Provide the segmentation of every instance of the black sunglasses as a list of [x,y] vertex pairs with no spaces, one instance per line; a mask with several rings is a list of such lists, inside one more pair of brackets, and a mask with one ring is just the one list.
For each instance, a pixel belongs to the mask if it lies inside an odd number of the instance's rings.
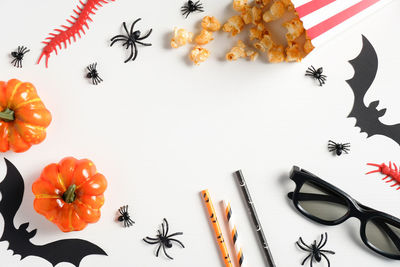
[[293,203],[297,210],[310,219],[319,223],[327,225],[336,225],[341,223],[352,217],[358,218],[361,222],[360,233],[362,240],[368,248],[388,258],[400,260],[400,219],[368,207],[360,203],[341,190],[307,171],[296,166],[291,169],[290,177],[296,184],[295,191],[288,193],[288,197],[293,200]]

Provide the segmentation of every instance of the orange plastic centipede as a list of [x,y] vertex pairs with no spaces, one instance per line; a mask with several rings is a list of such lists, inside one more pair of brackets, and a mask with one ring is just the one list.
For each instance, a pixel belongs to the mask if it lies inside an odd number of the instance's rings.
[[209,215],[210,222],[213,228],[219,247],[221,253],[226,267],[233,267],[224,238],[220,227],[214,207],[212,203],[210,195],[208,191],[209,190],[202,190],[201,193]]
[[45,45],[39,58],[37,64],[39,64],[43,56],[45,56],[45,60],[46,68],[48,67],[48,60],[52,52],[55,52],[57,55],[57,47],[61,49],[63,43],[65,49],[67,46],[67,40],[71,44],[71,39],[72,37],[75,43],[77,34],[81,38],[81,30],[84,35],[85,33],[83,25],[88,29],[89,29],[87,21],[92,21],[89,15],[93,15],[96,13],[94,11],[98,9],[96,6],[104,6],[101,4],[106,4],[110,1],[116,1],[114,0],[87,0],[86,4],[79,0],[79,1],[82,6],[77,5],[77,9],[73,10],[76,16],[71,15],[71,19],[67,19],[67,22],[71,24],[70,26],[62,25],[65,30],[55,29],[57,33],[50,33],[46,40],[41,43],[45,44]]

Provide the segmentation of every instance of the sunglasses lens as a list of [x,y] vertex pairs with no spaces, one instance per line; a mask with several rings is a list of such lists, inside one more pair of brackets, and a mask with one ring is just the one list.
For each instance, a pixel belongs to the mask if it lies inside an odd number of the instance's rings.
[[348,213],[349,209],[346,201],[344,198],[333,191],[324,188],[316,184],[309,182],[305,182],[300,189],[297,198],[299,207],[306,213],[313,216],[325,221],[329,222],[333,222],[342,218]]
[[400,224],[390,221],[386,220],[383,218],[373,218],[368,221],[366,225],[366,236],[368,241],[372,246],[381,251],[387,254],[395,256],[400,256]]

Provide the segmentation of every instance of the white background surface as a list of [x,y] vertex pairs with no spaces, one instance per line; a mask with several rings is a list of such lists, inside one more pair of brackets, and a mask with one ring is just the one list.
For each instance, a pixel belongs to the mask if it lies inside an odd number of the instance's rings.
[[[16,78],[33,83],[53,116],[46,141],[23,154],[3,153],[19,169],[25,180],[24,200],[15,220],[16,225],[29,221],[29,229],[39,229],[32,241],[38,244],[74,237],[87,239],[103,248],[110,256],[89,256],[83,259],[81,266],[174,266],[179,267],[198,266],[223,267],[199,192],[208,187],[219,212],[219,200],[230,200],[237,220],[247,266],[266,266],[232,173],[241,167],[244,172],[276,263],[280,267],[299,266],[306,254],[295,247],[294,243],[301,235],[309,244],[326,230],[330,234],[326,249],[336,250],[336,255],[330,257],[332,266],[396,266],[398,262],[385,259],[367,250],[359,236],[359,223],[352,219],[339,226],[329,227],[310,222],[294,210],[285,195],[295,187],[288,177],[288,172],[294,164],[313,172],[342,189],[364,204],[400,217],[399,201],[400,193],[382,182],[379,174],[365,176],[367,162],[399,161],[400,147],[393,141],[381,136],[369,138],[354,127],[355,120],[346,118],[352,107],[353,95],[345,80],[352,77],[353,69],[347,61],[357,56],[362,46],[361,34],[365,35],[376,48],[379,59],[379,70],[375,81],[366,98],[367,103],[379,99],[388,110],[382,121],[386,123],[400,122],[398,75],[399,53],[398,17],[400,2],[394,1],[359,24],[317,49],[301,63],[272,65],[260,60],[253,63],[247,61],[227,62],[223,59],[226,51],[237,41],[223,33],[217,34],[215,41],[208,46],[213,56],[200,67],[193,67],[187,59],[190,46],[174,50],[167,48],[174,25],[198,32],[198,23],[204,14],[213,15],[224,21],[233,14],[230,0],[204,1],[206,13],[193,15],[186,20],[178,13],[183,1],[117,1],[99,9],[85,37],[50,59],[49,69],[35,64],[42,47],[40,43],[52,29],[64,23],[78,1],[29,1],[1,0],[0,5],[0,56],[1,81]],[[65,234],[33,210],[31,186],[46,164],[58,161],[65,156],[92,159],[109,182],[101,220],[82,231]],[[148,40],[154,47],[140,47],[136,62],[122,63],[128,55],[118,44],[110,48],[109,39],[120,32],[122,22],[132,23],[138,17],[144,19],[136,25],[144,32],[151,27],[154,31]],[[170,221],[171,231],[184,231],[182,241],[187,247],[168,250],[175,260],[154,257],[155,247],[140,241],[144,236],[154,236],[164,216]],[[0,242],[0,266],[51,267],[50,262],[31,256],[22,261],[7,250],[8,242]],[[304,77],[305,71],[310,64],[323,67],[329,79],[325,87],[320,87],[312,80]],[[326,151],[328,139],[352,143],[351,154],[335,158]],[[9,53],[19,45],[27,45],[32,50],[25,57],[23,70],[11,67]],[[117,208],[128,203],[136,226],[125,229],[115,222]],[[98,68],[104,83],[94,87],[84,78],[86,65],[98,61]],[[1,163],[0,177],[5,177],[4,163]],[[72,265],[62,262],[59,267]]]

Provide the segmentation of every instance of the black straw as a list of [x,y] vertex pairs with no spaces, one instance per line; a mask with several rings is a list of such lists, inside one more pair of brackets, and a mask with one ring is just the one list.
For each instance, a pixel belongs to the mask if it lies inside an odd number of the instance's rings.
[[253,202],[243,175],[241,170],[239,170],[235,172],[238,183],[241,190],[245,199],[247,206],[253,222],[254,228],[258,237],[260,244],[265,256],[267,261],[268,261],[269,267],[276,267],[270,250],[266,239],[261,225],[258,216]]

